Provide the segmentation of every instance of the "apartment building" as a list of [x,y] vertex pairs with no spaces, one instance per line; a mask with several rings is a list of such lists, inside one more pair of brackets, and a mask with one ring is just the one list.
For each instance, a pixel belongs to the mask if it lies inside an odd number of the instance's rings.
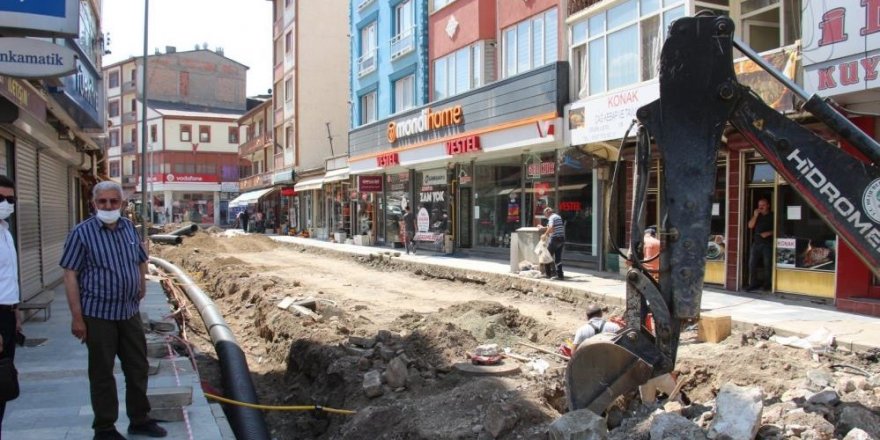
[[106,87],[108,126],[107,133],[107,160],[110,177],[120,182],[132,200],[139,203],[142,197],[141,179],[142,161],[145,160],[150,217],[156,223],[191,221],[202,224],[226,224],[228,219],[227,205],[238,193],[239,167],[238,149],[240,142],[238,119],[246,112],[246,66],[224,56],[222,49],[210,50],[205,47],[180,52],[169,46],[164,51],[148,56],[146,152],[143,147],[143,108],[144,96],[143,59],[133,57],[105,67],[104,74]]
[[[272,191],[247,196],[249,209],[263,212],[267,222],[276,225],[277,229],[325,238],[332,235],[327,213],[340,212],[339,203],[324,194],[324,183],[334,183],[348,177],[346,166],[331,170],[327,177],[327,163],[329,159],[347,156],[349,80],[348,11],[345,0],[308,1],[272,0],[273,4],[273,41],[274,83],[270,132],[272,148],[265,155],[264,168],[250,168],[254,175],[244,176],[246,187],[253,180],[261,182],[265,179],[271,181]],[[344,165],[344,160],[330,160],[331,164],[340,162]]]

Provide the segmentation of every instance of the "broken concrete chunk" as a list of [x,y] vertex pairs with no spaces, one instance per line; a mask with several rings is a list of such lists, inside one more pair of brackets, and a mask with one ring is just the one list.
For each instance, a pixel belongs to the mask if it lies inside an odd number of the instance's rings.
[[408,373],[407,366],[398,356],[390,361],[385,372],[385,382],[392,388],[396,388],[405,387]]
[[166,333],[177,332],[177,324],[173,319],[153,320],[152,319],[149,321],[150,327],[153,331]]
[[497,438],[505,434],[515,426],[518,418],[514,407],[510,405],[496,403],[489,406],[483,423],[486,430],[491,434],[493,438]]
[[839,432],[848,432],[854,428],[858,428],[865,431],[869,435],[874,438],[880,438],[880,416],[861,405],[857,404],[841,404],[842,408],[838,417],[837,428]]
[[381,396],[383,393],[382,385],[381,376],[380,372],[376,370],[372,370],[364,374],[363,388],[365,395],[370,398]]
[[807,401],[812,404],[825,405],[834,405],[841,401],[837,391],[831,389],[827,389],[822,391],[815,393],[807,397]]
[[832,384],[834,381],[833,375],[825,370],[813,369],[807,372],[807,387],[812,391],[820,391]]
[[861,429],[857,428],[852,428],[846,435],[842,440],[874,440],[870,435]]
[[291,297],[289,296],[285,296],[277,305],[277,307],[283,310],[287,310],[289,306],[293,304],[295,300]]
[[709,429],[708,438],[713,439],[719,438],[744,439],[753,439],[760,427],[763,408],[763,394],[758,387],[740,387],[731,383],[727,383],[722,386],[716,400],[716,415]]
[[607,439],[608,433],[604,418],[601,417],[588,409],[580,409],[580,410],[569,412],[565,414],[550,425],[548,434],[550,440],[603,440]]
[[356,336],[349,336],[349,343],[356,346],[366,348],[373,348],[376,344],[376,338],[371,338]]
[[700,440],[708,438],[698,425],[678,414],[667,412],[661,412],[652,416],[650,431],[650,439],[657,439],[677,438],[695,440]]

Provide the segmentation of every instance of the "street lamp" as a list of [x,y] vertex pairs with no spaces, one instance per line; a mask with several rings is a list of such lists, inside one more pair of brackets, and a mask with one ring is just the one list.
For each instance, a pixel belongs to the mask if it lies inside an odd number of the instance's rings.
[[144,0],[144,27],[143,46],[142,69],[141,75],[142,79],[142,107],[141,130],[141,191],[142,195],[141,216],[142,223],[141,238],[145,239],[147,235],[147,218],[148,214],[147,201],[147,165],[146,161],[147,143],[147,109],[148,105],[147,84],[148,29],[149,0]]

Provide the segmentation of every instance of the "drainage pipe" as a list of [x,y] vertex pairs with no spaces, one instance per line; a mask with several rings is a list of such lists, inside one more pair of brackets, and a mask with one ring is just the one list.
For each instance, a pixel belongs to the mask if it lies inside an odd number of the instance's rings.
[[191,224],[176,230],[169,233],[171,235],[186,235],[190,236],[197,232],[200,227],[196,224]]
[[183,237],[178,235],[164,234],[155,234],[149,236],[150,240],[157,243],[177,245],[181,244],[183,240]]
[[[235,401],[257,404],[258,400],[244,353],[238,345],[232,332],[224,320],[222,315],[206,294],[184,271],[167,261],[156,257],[150,257],[150,261],[174,276],[198,311],[211,337],[221,367],[222,383],[226,396]],[[230,404],[225,410],[236,439],[270,440],[270,436],[262,412],[256,409]]]

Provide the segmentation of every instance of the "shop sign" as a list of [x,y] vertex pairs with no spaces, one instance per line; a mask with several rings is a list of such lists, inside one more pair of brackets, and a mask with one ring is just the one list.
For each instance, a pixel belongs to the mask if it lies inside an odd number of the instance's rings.
[[463,121],[462,105],[455,106],[434,112],[430,107],[422,110],[419,115],[411,118],[400,121],[392,121],[388,123],[387,130],[387,137],[389,142],[394,143],[401,138],[430,131],[449,126],[461,124]]
[[429,231],[430,227],[430,216],[428,210],[422,206],[419,211],[417,215],[417,229],[419,233],[425,233]]
[[622,138],[634,118],[638,108],[659,98],[659,85],[656,81],[641,86],[593,98],[582,100],[573,104],[569,110],[568,117],[572,145],[580,145]]
[[366,192],[381,192],[383,189],[383,185],[382,176],[358,176],[358,191],[363,193]]
[[31,35],[46,35],[69,36],[75,37],[79,34],[80,0],[15,0],[13,1],[0,1],[0,28],[9,28],[19,30],[32,31],[24,33]]
[[381,154],[376,157],[377,161],[377,165],[380,167],[389,167],[401,164],[400,163],[399,158],[399,153],[395,152]]
[[559,208],[561,212],[577,212],[581,211],[582,207],[581,202],[577,201],[568,201],[566,202],[560,202]]
[[795,267],[796,263],[796,245],[797,240],[794,238],[778,238],[776,245],[776,267]]
[[292,184],[295,180],[295,172],[292,168],[276,172],[272,176],[272,181],[271,181],[273,185],[278,184],[283,184],[287,183]]
[[227,193],[236,193],[240,192],[239,182],[220,182],[220,191]]
[[297,194],[294,188],[290,187],[282,187],[280,191],[280,195],[286,197],[290,196],[294,196]]
[[880,0],[837,0],[833,2],[811,2],[811,7],[803,9],[802,24],[804,46],[802,52],[804,68],[804,84],[808,93],[820,92],[824,97],[860,91],[880,87],[880,79],[878,73],[880,69],[880,55],[876,50],[880,36]]
[[548,161],[546,162],[539,162],[531,163],[527,165],[527,174],[529,178],[537,178],[548,175],[553,175],[555,172],[555,162]]
[[539,197],[543,197],[549,193],[551,185],[550,182],[534,182],[534,188],[535,194]]
[[446,151],[447,155],[455,155],[468,153],[481,151],[480,140],[478,136],[469,136],[455,139],[446,142]]
[[447,177],[445,169],[436,169],[432,170],[427,170],[422,173],[423,179],[422,186],[447,185]]
[[75,73],[60,78],[62,87],[49,87],[50,92],[54,94],[64,108],[83,129],[104,131],[105,120],[101,115],[103,111],[103,93],[100,73],[97,72],[93,66],[88,65],[77,59],[75,63]]
[[165,181],[169,183],[217,183],[218,179],[216,175],[210,174],[173,174],[169,173],[164,175]]
[[[793,93],[761,67],[749,58],[737,61],[734,65],[734,70],[739,83],[748,87],[757,94],[771,107],[781,112],[794,111]],[[794,45],[768,53],[762,53],[761,56],[765,62],[793,81],[797,73],[798,55],[798,47]]]
[[42,40],[26,38],[5,37],[0,39],[0,74],[21,78],[52,78],[66,75],[72,73],[75,69],[75,53],[71,49]]
[[0,76],[0,95],[25,110],[33,116],[41,120],[46,117],[46,101],[38,94],[33,91],[25,82],[7,77]]

